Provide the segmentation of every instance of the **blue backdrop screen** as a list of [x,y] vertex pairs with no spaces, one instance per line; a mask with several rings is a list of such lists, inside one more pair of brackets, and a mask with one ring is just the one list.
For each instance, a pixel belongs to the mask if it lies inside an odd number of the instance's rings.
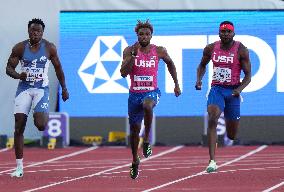
[[173,83],[165,64],[161,61],[159,65],[159,71],[158,84],[162,94],[161,100],[155,110],[156,116],[203,116],[206,110],[206,95],[210,87],[211,75],[211,65],[207,65],[207,71],[203,79],[203,89],[195,92],[196,70],[202,56],[203,49],[207,44],[218,40],[218,31],[219,23],[225,20],[233,21],[235,28],[235,39],[240,41],[249,49],[252,66],[252,83],[242,92],[243,100],[241,107],[241,114],[247,116],[270,115],[284,115],[283,105],[284,97],[284,11],[245,11],[175,12],[60,12],[60,44],[59,52],[71,98],[66,102],[60,101],[60,111],[68,112],[71,117],[92,116],[127,116],[127,105],[129,80],[121,77],[119,71],[122,59],[122,53],[124,48],[135,43],[137,39],[134,29],[138,19],[143,20],[149,19],[154,28],[152,43],[165,47],[176,65],[182,93],[180,97],[176,98],[173,93]]

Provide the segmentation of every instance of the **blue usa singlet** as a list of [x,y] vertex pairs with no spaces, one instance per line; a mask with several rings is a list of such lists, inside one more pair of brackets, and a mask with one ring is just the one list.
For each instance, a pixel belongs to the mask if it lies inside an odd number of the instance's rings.
[[47,55],[46,50],[46,42],[47,41],[43,40],[40,43],[40,47],[38,51],[35,52],[31,51],[28,41],[25,42],[25,47],[23,56],[21,60],[20,59],[21,67],[21,72],[25,72],[27,73],[27,77],[25,81],[20,81],[19,86],[39,88],[48,86],[48,70],[50,62]]
[[36,52],[31,51],[30,46],[28,41],[24,41],[24,52],[21,60],[20,61],[21,66],[20,73],[24,72],[27,73],[27,78],[24,80],[20,80],[16,94],[15,103],[14,114],[19,113],[23,113],[28,115],[32,106],[34,112],[41,112],[48,113],[49,109],[49,99],[48,76],[48,71],[49,65],[51,61],[48,59],[48,55],[46,50],[46,46],[47,42],[43,39],[40,43],[39,48]]

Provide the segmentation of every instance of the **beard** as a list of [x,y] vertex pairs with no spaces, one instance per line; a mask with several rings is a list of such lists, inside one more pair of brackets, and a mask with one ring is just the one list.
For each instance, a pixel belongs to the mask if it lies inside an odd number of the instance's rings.
[[30,43],[32,44],[36,44],[40,42],[42,38],[37,36],[38,37],[32,36],[29,38]]
[[225,44],[228,44],[232,42],[233,40],[233,38],[221,38],[221,42]]
[[142,47],[146,47],[151,43],[149,42],[139,42],[139,43]]

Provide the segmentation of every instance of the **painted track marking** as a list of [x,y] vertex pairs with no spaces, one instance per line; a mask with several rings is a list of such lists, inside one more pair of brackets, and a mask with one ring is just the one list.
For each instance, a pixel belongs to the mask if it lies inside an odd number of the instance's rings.
[[[40,165],[47,163],[48,163],[62,159],[74,156],[87,152],[91,151],[98,148],[97,146],[92,146],[94,147],[89,147],[89,148],[74,152],[67,155],[63,155],[58,157],[43,161],[35,163],[25,166],[23,167],[25,168],[32,167]],[[0,171],[0,174],[13,171],[16,169],[14,167],[13,169],[3,170],[5,171]]]
[[[108,169],[92,174],[79,177],[62,181],[39,187],[31,189],[29,189],[22,192],[31,192],[36,191],[47,188],[58,185],[70,182],[75,181],[86,178],[91,178],[91,177],[100,175],[105,173],[111,171],[122,168],[127,167],[131,165],[131,163],[127,163],[129,164],[120,165],[122,166],[117,166],[113,168]],[[174,152],[182,148],[184,146],[179,146],[172,148],[168,150],[162,152],[156,155],[150,156],[149,158],[141,160],[141,162],[143,162],[159,157],[167,154],[170,153]]]
[[261,192],[270,192],[277,188],[282,186],[283,184],[284,186],[284,181],[282,182],[267,189]]
[[[179,182],[185,180],[195,177],[200,176],[208,173],[205,172],[207,171],[204,171],[179,179],[163,184],[149,189],[147,189],[141,192],[148,192],[168,186]],[[222,164],[219,166],[217,167],[219,168],[233,163],[243,159],[256,153],[263,150],[264,149],[268,147],[267,145],[263,145],[254,150],[249,152],[246,154],[232,160]]]

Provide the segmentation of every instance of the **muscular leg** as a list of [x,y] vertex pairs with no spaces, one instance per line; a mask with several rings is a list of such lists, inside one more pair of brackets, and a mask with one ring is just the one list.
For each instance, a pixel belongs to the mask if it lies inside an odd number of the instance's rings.
[[225,120],[226,122],[226,129],[228,138],[232,140],[236,139],[236,135],[238,130],[239,124],[239,120]]
[[15,128],[14,135],[15,153],[16,159],[21,159],[23,158],[23,154],[24,136],[23,136],[27,120],[27,115],[26,115],[23,113],[18,113],[14,115],[15,117]]
[[144,137],[144,142],[149,142],[149,134],[151,129],[153,114],[154,101],[150,99],[145,99],[143,103],[144,117],[145,132]]
[[141,126],[141,124],[132,124],[134,125],[130,125],[130,141],[132,153],[133,158],[133,162],[137,162],[138,160],[138,150],[139,138],[139,134]]
[[208,127],[207,131],[208,139],[209,150],[210,160],[214,160],[215,162],[215,151],[217,136],[216,128],[217,126],[218,120],[221,114],[221,111],[217,105],[209,105],[207,109],[208,113]]
[[228,97],[227,99],[226,97],[225,104],[224,113],[226,125],[226,130],[228,138],[232,140],[236,139],[236,137],[239,125],[240,113],[240,98],[238,97]]
[[35,112],[33,115],[34,119],[34,123],[36,127],[37,127],[39,131],[44,131],[45,128],[47,124],[48,120],[48,113],[39,112]]

